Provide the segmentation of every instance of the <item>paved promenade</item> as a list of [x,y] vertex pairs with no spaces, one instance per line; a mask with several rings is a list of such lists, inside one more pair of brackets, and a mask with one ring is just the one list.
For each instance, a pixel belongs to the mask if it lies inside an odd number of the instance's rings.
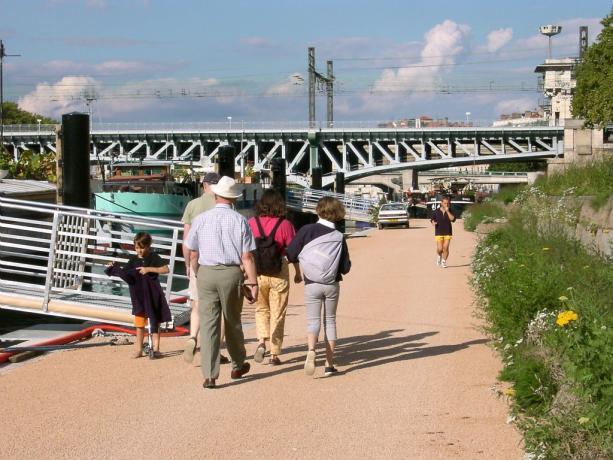
[[[478,328],[468,282],[470,257],[476,241],[456,223],[448,269],[436,268],[432,231],[427,221],[412,220],[413,228],[375,231],[368,237],[348,240],[354,268],[342,284],[339,314],[338,376],[323,379],[323,367],[318,367],[314,379],[304,375],[302,368],[305,354],[305,317],[301,286],[293,288],[286,325],[284,364],[278,368],[251,361],[255,348],[254,325],[246,328],[252,370],[243,381],[231,381],[229,366],[223,366],[218,390],[203,390],[199,366],[185,364],[180,355],[184,339],[162,339],[163,360],[130,360],[131,346],[104,347],[56,353],[7,371],[0,370],[0,399],[4,432],[0,446],[0,458],[22,459],[41,458],[221,458],[278,459],[295,458],[501,459],[520,460],[522,455],[520,434],[506,422],[507,404],[492,393],[500,363]],[[253,321],[254,306],[245,308],[245,322]]]

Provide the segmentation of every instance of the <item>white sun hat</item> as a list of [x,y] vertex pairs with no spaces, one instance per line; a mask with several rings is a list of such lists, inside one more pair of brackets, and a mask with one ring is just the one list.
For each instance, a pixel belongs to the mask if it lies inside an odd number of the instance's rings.
[[228,199],[234,199],[238,198],[242,196],[242,187],[236,184],[235,180],[227,176],[222,176],[218,183],[210,186],[211,190],[214,194],[222,197]]

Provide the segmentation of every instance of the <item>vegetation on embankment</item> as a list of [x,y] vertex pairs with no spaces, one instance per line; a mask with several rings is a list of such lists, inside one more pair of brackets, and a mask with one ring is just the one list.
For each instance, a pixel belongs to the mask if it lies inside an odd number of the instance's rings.
[[547,195],[558,196],[570,190],[574,196],[588,196],[593,197],[592,206],[597,209],[604,204],[613,193],[613,156],[602,160],[585,165],[576,166],[572,165],[562,174],[553,175],[545,179],[539,179],[535,185]]
[[[591,254],[576,241],[568,237],[567,227],[577,224],[578,214],[572,188],[579,179],[598,184],[601,179],[587,180],[586,176],[569,174],[568,179],[560,189],[549,185],[524,190],[516,197],[514,206],[507,213],[507,223],[489,234],[479,242],[473,261],[473,282],[482,314],[487,322],[487,328],[503,357],[504,367],[499,378],[511,382],[512,386],[507,392],[512,401],[517,424],[524,432],[527,450],[533,459],[613,459],[613,340],[613,267],[611,261]],[[546,197],[542,190],[556,190],[557,198]]]
[[571,165],[564,173],[556,174],[538,179],[532,188],[525,186],[518,186],[504,187],[488,201],[473,206],[463,215],[465,230],[474,231],[479,223],[490,223],[506,216],[506,210],[503,205],[511,204],[526,193],[543,197],[564,197],[567,201],[574,197],[591,197],[590,205],[596,210],[600,209],[613,194],[613,157],[607,157],[600,160],[581,165]]

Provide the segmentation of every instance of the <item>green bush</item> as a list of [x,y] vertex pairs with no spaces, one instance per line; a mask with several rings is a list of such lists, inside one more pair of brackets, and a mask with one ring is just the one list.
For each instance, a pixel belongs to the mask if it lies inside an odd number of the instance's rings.
[[597,209],[605,203],[613,193],[613,157],[609,157],[600,161],[596,161],[586,165],[571,166],[562,174],[551,175],[546,179],[537,179],[536,186],[548,195],[561,195],[566,191],[571,190],[573,195],[578,196],[593,196],[592,206]]
[[518,195],[526,189],[526,185],[509,185],[511,186],[501,187],[499,191],[492,196],[492,200],[497,202],[501,202],[505,204],[509,204],[513,202]]
[[496,203],[490,201],[472,205],[468,209],[468,211],[463,213],[464,228],[470,231],[474,231],[479,223],[489,223],[505,216],[505,212],[502,206]]
[[610,434],[613,429],[613,330],[613,267],[610,261],[589,254],[578,242],[568,239],[555,223],[573,219],[573,213],[566,209],[562,198],[551,213],[546,213],[537,206],[525,207],[510,215],[506,225],[486,236],[478,245],[473,262],[473,280],[489,333],[495,338],[506,364],[500,378],[513,382],[515,411],[519,417],[519,425],[525,432],[527,450],[543,458],[613,458],[613,447]]

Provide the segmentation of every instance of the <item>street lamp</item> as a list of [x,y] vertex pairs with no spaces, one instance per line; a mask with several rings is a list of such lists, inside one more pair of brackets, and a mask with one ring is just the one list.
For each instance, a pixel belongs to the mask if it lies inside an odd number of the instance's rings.
[[227,116],[227,118],[229,125],[229,129],[232,129],[232,116]]
[[472,113],[468,111],[464,114],[466,114],[466,125],[469,126],[470,126],[470,118],[469,118],[471,114]]

